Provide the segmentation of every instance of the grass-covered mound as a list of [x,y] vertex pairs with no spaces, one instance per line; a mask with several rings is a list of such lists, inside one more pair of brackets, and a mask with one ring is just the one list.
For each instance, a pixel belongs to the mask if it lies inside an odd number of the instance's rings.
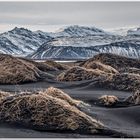
[[105,72],[109,73],[113,73],[114,74],[119,72],[114,68],[108,65],[102,64],[103,63],[96,61],[92,61],[88,60],[85,62],[86,63],[79,65],[88,69],[98,69]]
[[71,68],[57,76],[57,80],[60,81],[75,81],[88,80],[93,79],[99,77],[103,77],[107,76],[107,72],[106,74],[105,72],[98,69],[93,69],[95,70],[91,69],[87,69],[82,67],[76,66],[75,66]]
[[57,88],[51,87],[50,87],[45,91],[43,92],[50,96],[61,99],[62,100],[66,101],[71,105],[78,106],[82,106],[82,105],[86,106],[88,105],[83,102],[78,100],[73,99],[67,94],[61,90]]
[[133,67],[128,67],[120,69],[120,73],[126,73],[139,74],[140,76],[140,69]]
[[118,90],[131,91],[135,91],[140,89],[140,75],[136,74],[128,73],[124,73],[120,74],[112,75],[112,79],[111,77],[109,84],[109,88],[117,89]]
[[0,91],[0,103],[5,99],[8,97],[12,96],[13,95],[8,92]]
[[44,62],[39,62],[28,59],[23,58],[19,58],[25,61],[33,64],[34,65],[40,70],[44,72],[53,71],[65,70],[69,68],[69,66],[62,64],[56,62],[52,60],[47,60]]
[[[135,91],[139,89],[140,89],[140,76],[139,74],[129,73],[115,73],[117,74],[109,73],[105,72],[98,69],[87,69],[82,67],[76,66],[71,68],[57,76],[57,80],[60,81],[74,81],[89,80],[93,80],[92,85],[95,87],[99,87],[113,89],[127,91]],[[90,85],[91,87],[91,84]]]
[[39,70],[32,64],[24,61],[22,60],[9,55],[1,54],[0,55],[0,84],[14,84],[27,82],[31,82],[38,81],[36,80],[40,77],[39,73]]
[[31,82],[35,82],[45,78],[53,78],[53,76],[51,74],[43,72],[37,68],[35,64],[33,63],[24,59],[17,58],[10,55],[0,54],[0,84],[15,84]]
[[103,105],[108,106],[112,106],[116,104],[119,100],[116,96],[110,95],[104,95],[100,97],[99,97],[98,101],[99,99],[99,103],[101,103]]
[[[121,68],[131,67],[140,68],[140,60],[131,58],[129,58],[122,56],[114,54],[108,53],[101,53],[99,54],[94,56],[93,58],[86,60],[86,63],[88,60],[88,63],[95,61],[101,62],[102,63],[106,65],[108,65],[118,70]],[[85,61],[81,63],[81,65],[85,63]]]
[[55,67],[51,65],[50,66],[50,62],[49,64],[45,62],[39,62],[28,59],[24,58],[18,58],[21,59],[27,62],[32,64],[40,70],[44,72],[52,71],[56,71],[59,70]]
[[40,91],[41,92],[28,93],[24,93],[17,95],[13,95],[10,97],[8,97],[0,103],[0,122],[16,123],[31,127],[34,129],[40,130],[59,131],[70,131],[78,133],[83,133],[92,134],[101,133],[104,128],[103,124],[82,112],[76,107],[72,105],[67,101],[69,100],[67,97],[62,99],[62,94],[60,97],[50,94],[45,93]]
[[138,105],[140,105],[140,91],[138,89],[134,94],[125,99],[125,102],[127,102],[131,104]]
[[47,60],[44,62],[43,63],[51,66],[57,69],[58,70],[65,70],[69,68],[69,66],[64,64],[59,63],[51,60]]

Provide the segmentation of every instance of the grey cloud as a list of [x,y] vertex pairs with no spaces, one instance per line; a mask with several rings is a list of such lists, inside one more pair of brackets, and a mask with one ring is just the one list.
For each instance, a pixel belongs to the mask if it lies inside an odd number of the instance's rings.
[[48,25],[70,25],[68,24],[90,25],[105,28],[110,28],[122,26],[126,26],[139,25],[140,21],[140,2],[0,2],[0,24],[9,24],[30,25],[42,25],[40,24]]

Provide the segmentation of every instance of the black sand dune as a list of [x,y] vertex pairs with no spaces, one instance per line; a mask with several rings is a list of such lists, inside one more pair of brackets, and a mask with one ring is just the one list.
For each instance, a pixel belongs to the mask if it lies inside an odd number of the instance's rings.
[[[131,102],[128,103],[126,99],[129,99],[129,101],[132,101],[132,96],[136,89],[138,93],[139,87],[139,70],[140,64],[139,60],[135,61],[134,59],[129,59],[110,54],[108,55],[101,54],[101,55],[96,56],[92,59],[89,60],[90,64],[84,62],[80,63],[80,65],[84,65],[86,66],[81,66],[80,71],[82,68],[82,72],[86,78],[79,81],[77,80],[69,80],[69,77],[67,77],[68,81],[62,80],[55,80],[59,73],[63,72],[67,72],[68,67],[64,70],[57,68],[57,70],[44,70],[45,73],[52,74],[53,78],[46,77],[42,80],[38,80],[35,82],[26,82],[23,84],[12,84],[10,83],[6,85],[0,85],[0,90],[10,92],[14,94],[25,91],[26,92],[30,92],[44,90],[47,88],[52,87],[58,88],[62,90],[73,98],[73,99],[80,100],[90,105],[88,106],[84,106],[78,107],[79,110],[88,115],[101,122],[108,129],[100,131],[101,133],[94,134],[69,132],[70,131],[48,131],[50,130],[40,131],[34,130],[26,126],[12,124],[1,122],[0,129],[0,138],[8,137],[19,138],[27,137],[33,138],[37,137],[48,138],[86,138],[95,137],[99,138],[118,137],[133,137],[140,138],[140,118],[139,120],[140,112],[140,106]],[[106,106],[100,103],[99,98],[103,95],[109,95],[116,96],[118,100],[116,104],[110,106]],[[42,68],[43,67],[39,68],[34,64],[32,62],[32,66],[39,71],[43,72]],[[87,77],[86,72],[91,71],[91,78]],[[101,63],[91,63],[91,60],[97,61]],[[76,71],[75,76],[76,78],[80,76]],[[95,64],[96,67],[92,67],[92,64]],[[99,82],[104,83],[99,86]],[[73,64],[78,66],[79,63]],[[130,68],[128,72],[126,68]],[[133,97],[133,101],[137,98]],[[105,81],[107,77],[107,82]],[[31,68],[32,73],[33,72]]]
[[[85,108],[83,108],[82,111],[89,115],[94,117],[102,122],[111,129],[123,133],[127,136],[127,135],[131,137],[138,137],[140,136],[138,132],[139,132],[138,125],[134,118],[138,117],[140,115],[136,112],[140,109],[139,108],[138,106],[128,107],[123,107],[109,108],[101,106],[99,106],[95,103],[100,96],[108,94],[109,95],[114,95],[118,97],[118,98],[122,100],[126,98],[132,94],[129,92],[116,91],[110,90],[98,89],[96,88],[91,90],[80,88],[70,87],[69,88],[67,83],[65,88],[64,84],[58,83],[51,83],[45,82],[43,83],[25,84],[20,86],[19,84],[18,88],[16,88],[17,92],[19,91],[34,90],[38,90],[49,87],[50,85],[61,89],[62,85],[63,87],[63,91],[67,93],[72,97],[76,99],[78,99],[90,104],[92,106]],[[86,135],[72,133],[71,135],[67,132],[62,133],[46,132],[40,132],[19,126],[13,126],[5,124],[3,124],[0,128],[0,135],[3,137],[54,137],[104,137],[113,137],[115,136],[109,134],[107,135],[90,135],[84,134]],[[8,86],[0,86],[0,88],[6,91],[8,91],[12,89],[11,87],[14,87],[13,85],[10,87]],[[8,129],[7,133],[4,132]],[[133,112],[132,114],[133,110],[135,110],[134,113]],[[12,90],[15,91],[15,88]],[[129,117],[128,119],[128,115],[129,113]],[[131,112],[128,111],[131,110]]]

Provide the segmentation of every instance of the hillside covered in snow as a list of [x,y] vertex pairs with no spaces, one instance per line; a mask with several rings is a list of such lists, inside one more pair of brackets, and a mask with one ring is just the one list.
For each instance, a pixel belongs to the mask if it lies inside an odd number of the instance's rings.
[[129,57],[140,58],[140,28],[130,29],[125,30],[126,34],[124,36],[124,30],[119,29],[119,34],[115,33],[115,30],[114,32],[110,32],[99,29],[95,27],[90,27],[74,25],[75,26],[70,26],[63,28],[62,28],[56,32],[51,33],[47,32],[44,32],[39,30],[34,32],[24,28],[19,28],[15,27],[13,30],[0,34],[0,53],[9,54],[26,57],[34,59],[48,59],[46,58],[53,59],[84,59],[92,57],[96,54],[101,53],[113,53],[126,56]]

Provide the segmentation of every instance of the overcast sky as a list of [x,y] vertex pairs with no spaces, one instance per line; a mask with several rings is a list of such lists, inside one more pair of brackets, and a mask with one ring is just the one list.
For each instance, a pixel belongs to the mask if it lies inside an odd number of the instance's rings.
[[103,29],[112,28],[116,28],[126,26],[139,26],[140,24],[140,2],[0,2],[0,32],[6,31],[14,27],[14,26],[23,27],[29,28],[33,30],[38,30],[38,29],[46,31],[53,31],[57,29],[58,27],[66,25],[82,25],[93,26],[98,27]]

